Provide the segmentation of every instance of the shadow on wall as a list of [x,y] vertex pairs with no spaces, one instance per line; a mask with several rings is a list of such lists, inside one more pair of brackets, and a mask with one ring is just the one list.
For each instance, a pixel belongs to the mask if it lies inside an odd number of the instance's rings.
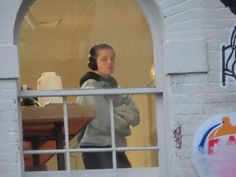
[[220,0],[225,6],[230,8],[231,12],[235,14],[236,16],[236,1],[234,0]]

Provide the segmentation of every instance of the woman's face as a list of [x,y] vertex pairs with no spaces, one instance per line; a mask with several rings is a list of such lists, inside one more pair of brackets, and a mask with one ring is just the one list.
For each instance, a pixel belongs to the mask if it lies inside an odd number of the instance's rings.
[[97,72],[98,72],[102,75],[106,77],[111,75],[113,72],[115,68],[115,54],[113,50],[111,49],[103,49],[99,51],[98,50],[97,59]]

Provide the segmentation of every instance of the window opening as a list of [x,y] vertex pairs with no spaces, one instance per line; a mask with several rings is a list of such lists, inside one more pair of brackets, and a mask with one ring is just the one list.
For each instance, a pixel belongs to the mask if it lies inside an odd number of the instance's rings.
[[124,88],[152,87],[155,85],[151,76],[150,71],[153,65],[153,49],[151,35],[147,21],[135,0],[122,0],[118,1],[108,0],[89,0],[85,1],[81,0],[74,0],[68,1],[64,0],[48,1],[35,0],[33,4],[29,9],[23,21],[19,31],[19,56],[21,84],[26,85],[34,90],[37,90],[37,81],[41,76],[42,73],[49,72],[54,72],[61,77],[63,89],[78,89],[79,85],[78,81],[82,75],[88,71],[87,63],[89,50],[94,44],[105,43],[109,44],[116,50],[116,70],[113,76],[118,80],[120,85]]
[[[90,95],[96,96],[101,95],[118,95],[123,94],[142,95],[143,99],[153,108],[142,108],[143,112],[151,112],[149,116],[154,117],[153,122],[149,122],[149,126],[153,126],[152,129],[157,129],[156,114],[156,103],[157,95],[161,95],[154,82],[152,42],[150,32],[146,21],[142,13],[134,0],[122,0],[118,2],[107,0],[103,0],[99,1],[89,0],[84,4],[79,0],[73,0],[70,2],[61,0],[57,0],[55,9],[65,9],[67,14],[69,26],[74,21],[76,25],[71,28],[67,26],[65,31],[65,21],[57,18],[58,13],[53,12],[50,5],[48,5],[49,1],[42,1],[36,0],[34,4],[30,9],[23,23],[20,34],[19,46],[21,70],[21,80],[24,88],[31,87],[34,91],[23,91],[19,94],[21,99],[26,99],[52,97],[59,97],[64,100],[60,105],[59,111],[63,116],[63,123],[59,125],[55,125],[55,130],[62,129],[58,132],[52,132],[55,134],[63,134],[60,146],[53,141],[54,145],[50,148],[40,149],[36,150],[38,141],[32,143],[36,146],[34,150],[24,150],[25,157],[35,155],[31,159],[31,163],[38,163],[39,159],[43,159],[49,156],[55,158],[46,165],[49,165],[51,170],[67,170],[67,176],[71,176],[71,170],[78,170],[81,165],[78,161],[78,155],[81,159],[81,152],[88,151],[100,152],[105,151],[112,152],[114,168],[113,174],[117,176],[116,154],[119,152],[127,152],[129,158],[135,158],[138,156],[150,157],[159,156],[158,150],[159,150],[156,130],[152,132],[152,143],[128,142],[128,147],[115,147],[114,142],[112,147],[101,149],[84,149],[71,145],[70,124],[70,113],[71,103],[75,102],[75,97]],[[36,87],[35,83],[42,73],[49,71],[55,71],[58,75],[62,77],[63,89],[77,89],[79,77],[85,70],[87,63],[87,52],[90,46],[101,41],[111,44],[116,50],[119,59],[117,68],[122,68],[115,73],[115,77],[121,80],[120,84],[127,89],[81,90],[35,91]],[[104,29],[104,25],[99,26],[98,22],[110,20],[105,18],[115,17],[115,15],[106,16],[103,11],[105,1],[110,13],[116,12],[121,17],[112,19],[116,22],[113,26],[115,30],[110,26]],[[154,167],[159,166],[158,157],[152,162],[150,162],[149,167]],[[122,14],[126,17],[132,17],[131,21],[125,21]],[[29,75],[25,71],[29,68],[34,71]],[[110,124],[112,128],[111,132],[114,138],[114,125]],[[145,165],[137,163],[135,167],[143,167]],[[63,39],[56,37],[61,34],[65,35]],[[79,72],[76,77],[72,77],[75,71]],[[119,28],[120,22],[124,23],[123,28]],[[49,102],[45,108],[49,108],[52,103]],[[68,32],[68,28],[71,33],[66,33],[70,36],[60,32]],[[75,79],[72,84],[66,81]],[[46,166],[45,168],[35,170],[49,170]],[[50,49],[59,51],[59,53],[48,50]],[[45,21],[47,16],[50,17],[49,21]],[[40,16],[41,13],[44,8],[44,15]],[[78,38],[78,42],[72,40]],[[121,9],[127,10],[122,13]],[[32,76],[31,80],[26,77]],[[69,68],[66,74],[64,71]],[[114,36],[119,36],[115,40]],[[110,111],[111,114],[113,118],[113,112]],[[112,104],[109,109],[112,110]],[[55,6],[55,2],[51,1]],[[51,44],[49,46],[43,44]],[[34,63],[30,62],[34,59]],[[83,36],[87,37],[84,40]],[[45,50],[45,53],[40,53]],[[81,33],[84,31],[88,33]],[[120,32],[120,34],[115,33]]]
[[[113,139],[112,142],[112,147],[108,148],[100,149],[95,148],[89,149],[80,148],[76,147],[74,149],[72,145],[70,145],[69,129],[70,115],[70,110],[68,113],[68,105],[71,104],[67,101],[69,97],[69,96],[73,96],[75,94],[82,95],[86,95],[89,93],[93,93],[93,95],[99,95],[99,93],[95,93],[90,91],[91,90],[84,90],[85,92],[84,94],[82,90],[78,90],[76,91],[72,91],[70,94],[68,90],[68,93],[64,93],[63,98],[63,114],[64,120],[63,118],[65,132],[64,135],[64,140],[65,140],[63,149],[40,150],[29,150],[24,152],[25,155],[34,154],[59,154],[63,155],[64,153],[65,162],[65,166],[62,168],[58,166],[57,169],[61,168],[62,171],[62,169],[66,169],[68,174],[66,175],[70,176],[71,170],[77,170],[79,169],[76,167],[72,168],[70,162],[74,160],[71,159],[75,157],[71,156],[74,154],[78,154],[84,151],[92,152],[95,151],[95,152],[108,151],[112,152],[114,166],[113,167],[114,172],[113,170],[114,175],[117,175],[116,158],[116,154],[119,152],[126,152],[130,154],[145,151],[146,153],[152,151],[158,152],[159,148],[156,143],[152,146],[149,144],[141,146],[135,145],[137,146],[117,147],[115,146],[114,139],[115,136],[114,131],[115,124],[114,123],[114,118],[111,124],[111,131]],[[108,92],[106,92],[106,95],[112,94],[119,94],[123,93],[121,91],[132,94],[136,94],[138,93],[138,96],[140,96],[140,93],[157,94],[157,93],[156,89],[143,89],[137,90],[137,93],[135,93],[135,90],[131,89],[118,89],[119,91],[108,89]],[[23,91],[21,97],[23,98],[27,97],[38,96],[40,92],[36,91]],[[48,95],[54,96],[58,95],[58,93],[55,95],[55,91],[42,91],[41,95],[47,96]],[[110,113],[112,117],[113,115],[113,106],[111,101],[110,104]],[[45,93],[49,93],[47,94],[45,95]],[[65,98],[68,97],[67,99]],[[149,156],[150,158],[150,153]],[[146,158],[148,157],[147,155]],[[44,169],[47,170],[49,169]]]

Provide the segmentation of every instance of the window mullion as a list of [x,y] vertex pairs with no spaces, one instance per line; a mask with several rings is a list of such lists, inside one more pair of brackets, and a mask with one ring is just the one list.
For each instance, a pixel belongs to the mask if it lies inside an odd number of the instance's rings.
[[167,159],[167,140],[164,135],[167,133],[165,132],[167,129],[166,124],[167,120],[164,119],[164,113],[165,115],[164,108],[164,99],[163,94],[156,94],[155,97],[156,106],[156,110],[159,110],[157,111],[156,112],[156,117],[160,118],[159,119],[158,124],[156,121],[157,133],[157,141],[159,145],[158,145],[160,149],[159,151],[159,155],[160,167],[163,167],[161,168],[160,169],[160,176],[168,176],[168,171],[167,167],[168,163],[166,159]]
[[115,128],[114,115],[113,102],[111,98],[109,98],[109,106],[111,126],[111,133],[112,149],[112,155],[113,167],[114,177],[118,176],[117,175],[117,168],[116,153],[115,135]]
[[[113,172],[113,176],[116,177],[118,176],[117,165],[117,158],[116,153],[119,152],[127,151],[127,150],[131,151],[154,150],[155,150],[159,151],[159,147],[161,149],[162,153],[158,154],[160,155],[160,160],[162,164],[166,164],[165,156],[165,152],[163,156],[163,154],[164,148],[166,144],[162,141],[160,142],[160,139],[163,140],[161,136],[159,135],[163,134],[164,130],[163,130],[165,125],[162,123],[161,125],[157,123],[158,131],[158,138],[157,142],[161,143],[157,146],[139,147],[116,147],[115,138],[115,124],[113,102],[112,97],[108,96],[109,98],[109,108],[111,132],[111,148],[106,148],[106,151],[112,151]],[[65,139],[65,149],[46,150],[40,150],[24,151],[24,154],[38,154],[51,153],[53,152],[58,154],[59,153],[64,153],[66,161],[65,160],[67,177],[70,177],[71,175],[70,152],[75,152],[90,151],[97,152],[102,150],[100,149],[89,149],[91,150],[84,149],[72,150],[69,146],[69,141],[68,110],[68,106],[66,100],[67,96],[70,96],[71,93],[67,92],[61,92],[61,96],[54,93],[53,94],[52,96],[56,96],[55,95],[63,97],[63,112]],[[163,104],[163,93],[155,92],[156,100],[156,109],[161,110],[162,110]],[[117,90],[113,92],[109,89],[108,88],[109,94],[108,93],[109,96],[112,92],[114,95],[119,94],[123,94],[123,93],[127,94],[131,93],[131,89]],[[143,88],[145,89],[140,90],[140,89],[133,91],[132,93],[142,92],[143,93],[146,91],[151,91],[148,89]],[[163,119],[164,113],[159,111],[160,112],[156,112],[156,116],[162,119]],[[28,91],[18,97],[30,97],[27,93]],[[34,94],[30,93],[30,95],[34,95],[41,94],[41,91],[37,92],[33,93]],[[162,170],[161,172],[162,174],[166,174],[166,170]],[[92,95],[99,95],[103,93],[101,92],[102,93],[97,93]],[[79,91],[75,93],[80,93],[80,89]],[[151,94],[150,92],[146,93],[147,94]],[[107,90],[105,89],[100,89],[103,90]],[[50,93],[52,93],[51,90]]]
[[64,117],[63,115],[64,119],[64,124],[65,140],[66,156],[66,165],[67,177],[70,177],[70,173],[71,169],[70,164],[70,160],[69,145],[69,137],[68,122],[68,115],[67,106],[66,97],[63,97],[63,109]]

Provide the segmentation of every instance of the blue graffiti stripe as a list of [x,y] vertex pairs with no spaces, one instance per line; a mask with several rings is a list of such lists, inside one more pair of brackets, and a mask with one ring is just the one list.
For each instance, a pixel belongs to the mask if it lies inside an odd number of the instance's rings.
[[204,148],[205,142],[210,132],[215,128],[221,124],[220,122],[219,124],[217,124],[213,126],[209,129],[207,131],[204,135],[198,147],[198,150],[203,153],[204,152]]

